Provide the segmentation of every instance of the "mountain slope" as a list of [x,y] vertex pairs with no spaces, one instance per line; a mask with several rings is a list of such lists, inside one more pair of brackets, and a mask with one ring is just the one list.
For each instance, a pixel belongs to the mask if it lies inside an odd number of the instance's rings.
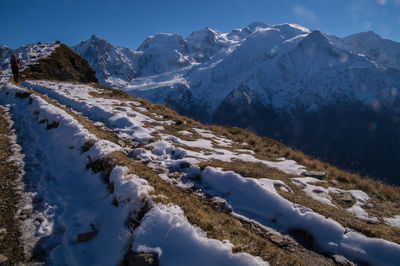
[[[371,32],[352,35],[342,39],[327,35],[320,31],[311,31],[298,25],[288,24],[270,26],[260,23],[255,23],[225,35],[209,28],[193,33],[185,39],[180,39],[182,44],[185,63],[179,67],[165,68],[159,73],[152,71],[140,74],[131,81],[112,84],[132,95],[169,106],[183,114],[206,123],[228,124],[250,129],[264,136],[273,137],[287,144],[347,169],[377,178],[393,184],[399,184],[397,173],[400,169],[395,161],[399,161],[397,141],[392,145],[394,139],[399,138],[399,118],[400,62],[398,53],[400,45],[395,42],[383,39]],[[232,97],[245,84],[257,98],[252,102],[258,102],[254,106],[248,105],[244,108],[243,99]],[[157,53],[152,54],[153,62],[149,64],[154,68],[158,65],[157,59],[161,53],[159,48]],[[254,114],[258,114],[259,119],[255,119]],[[317,120],[320,126],[316,130]],[[374,143],[373,149],[370,143]]]
[[[308,157],[268,138],[262,138],[239,128],[208,126],[177,114],[168,108],[150,103],[142,99],[134,99],[105,86],[42,80],[28,80],[19,85],[1,82],[0,103],[9,107],[7,111],[15,124],[15,136],[24,154],[16,159],[25,163],[23,203],[16,216],[22,223],[22,238],[29,261],[51,264],[62,261],[68,264],[134,265],[144,256],[163,265],[201,265],[214,263],[231,265],[304,264],[332,265],[337,263],[382,264],[392,265],[400,259],[399,194],[397,188],[347,173]],[[257,104],[257,94],[247,85],[243,83],[229,99],[239,99],[244,104]]]

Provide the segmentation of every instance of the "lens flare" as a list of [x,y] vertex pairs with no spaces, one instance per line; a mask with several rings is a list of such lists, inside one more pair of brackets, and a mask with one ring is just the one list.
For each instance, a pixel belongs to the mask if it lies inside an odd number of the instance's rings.
[[380,103],[377,101],[373,101],[371,104],[371,108],[374,110],[378,110],[380,106]]
[[398,89],[394,87],[392,88],[391,89],[391,94],[394,98],[397,94],[398,92]]
[[371,28],[372,24],[371,22],[365,22],[364,24],[364,28],[367,30]]
[[276,53],[278,49],[278,45],[276,45],[272,48],[271,48],[270,52],[271,54],[275,54]]
[[342,54],[339,59],[339,60],[341,63],[345,63],[348,59],[348,58],[347,54]]
[[377,130],[378,126],[377,123],[373,122],[371,122],[368,124],[368,128],[370,131],[374,131]]

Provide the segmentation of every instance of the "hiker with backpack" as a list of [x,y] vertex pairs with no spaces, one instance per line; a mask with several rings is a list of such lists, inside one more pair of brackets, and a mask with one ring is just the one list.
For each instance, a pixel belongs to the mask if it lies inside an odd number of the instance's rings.
[[15,54],[13,54],[10,61],[12,70],[13,77],[15,82],[18,82],[18,73],[20,65],[20,63]]

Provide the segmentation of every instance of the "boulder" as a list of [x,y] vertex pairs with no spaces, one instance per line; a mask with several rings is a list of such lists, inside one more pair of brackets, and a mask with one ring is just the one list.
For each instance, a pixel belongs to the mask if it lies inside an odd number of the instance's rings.
[[2,254],[0,254],[0,264],[2,264],[8,260],[8,258]]
[[316,178],[321,179],[326,176],[326,172],[312,171],[306,171],[302,173],[303,176],[312,177]]
[[159,264],[158,260],[158,256],[157,254],[147,253],[137,253],[130,250],[127,255],[124,262],[125,262],[124,265],[133,266],[158,266]]

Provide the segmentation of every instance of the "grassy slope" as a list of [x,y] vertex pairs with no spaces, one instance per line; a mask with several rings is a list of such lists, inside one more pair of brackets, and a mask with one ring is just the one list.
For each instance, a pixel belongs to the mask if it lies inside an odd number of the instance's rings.
[[21,72],[21,80],[32,79],[41,80],[75,81],[83,83],[93,82],[97,82],[97,78],[95,77],[95,73],[90,67],[86,60],[83,59],[74,52],[67,46],[61,43],[50,56],[39,60],[36,64],[28,66],[28,68]]

